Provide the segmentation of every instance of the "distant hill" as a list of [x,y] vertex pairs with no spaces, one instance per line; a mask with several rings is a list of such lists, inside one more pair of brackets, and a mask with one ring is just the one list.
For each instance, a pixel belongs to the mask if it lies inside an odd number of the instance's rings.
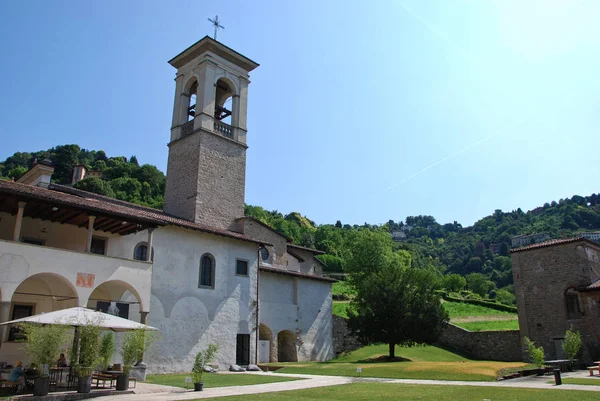
[[[330,224],[318,225],[298,212],[283,214],[277,211],[268,211],[259,206],[246,205],[245,213],[262,221],[293,240],[296,244],[315,248],[327,252],[320,257],[331,272],[342,272],[351,251],[350,243],[357,230],[379,230],[391,233],[402,232],[403,239],[394,243],[395,248],[407,250],[412,254],[412,267],[430,269],[445,275],[454,274],[469,277],[469,287],[482,296],[494,298],[501,288],[512,292],[512,273],[509,252],[511,237],[522,234],[545,233],[551,238],[576,235],[578,232],[600,230],[600,195],[594,194],[587,196],[574,196],[549,202],[529,212],[519,209],[508,212],[497,210],[467,228],[456,222],[441,224],[429,215],[409,216],[399,222],[391,220],[384,224],[347,225],[340,221]],[[0,177],[6,179],[17,179],[25,173],[35,158],[39,160],[50,159],[55,166],[54,180],[59,183],[69,185],[72,178],[73,166],[80,164],[102,172],[102,177],[87,178],[77,183],[75,187],[158,209],[162,208],[166,176],[153,165],[145,164],[140,166],[135,156],[108,157],[104,151],[87,150],[75,145],[62,145],[47,150],[28,153],[17,152],[0,164]]]

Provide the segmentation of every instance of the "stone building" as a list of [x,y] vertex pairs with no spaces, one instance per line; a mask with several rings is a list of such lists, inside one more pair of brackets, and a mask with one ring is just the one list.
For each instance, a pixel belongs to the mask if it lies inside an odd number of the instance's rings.
[[521,338],[528,337],[538,345],[544,347],[546,359],[564,359],[562,344],[566,330],[572,327],[581,333],[584,346],[582,359],[586,361],[598,360],[600,353],[600,245],[580,237],[565,239],[553,240],[511,250],[512,265],[519,320]]
[[[177,69],[173,118],[170,142],[164,212],[51,183],[53,168],[46,163],[37,163],[18,182],[0,181],[0,322],[77,305],[107,311],[157,327],[161,333],[160,339],[144,357],[152,372],[189,371],[197,352],[211,342],[220,345],[216,364],[223,368],[235,363],[243,365],[260,361],[323,361],[332,357],[331,279],[322,277],[322,266],[316,256],[322,252],[298,246],[263,223],[243,216],[244,209],[248,91],[249,73],[259,64],[206,36],[171,60],[170,64]],[[24,358],[16,329],[9,328],[0,333],[0,362]],[[79,179],[86,173],[78,165],[73,180]]]

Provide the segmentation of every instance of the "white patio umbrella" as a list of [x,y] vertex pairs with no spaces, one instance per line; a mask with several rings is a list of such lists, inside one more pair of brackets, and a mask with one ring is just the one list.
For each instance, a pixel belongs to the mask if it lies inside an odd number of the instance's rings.
[[92,325],[96,325],[108,330],[119,332],[131,331],[136,329],[151,330],[157,331],[156,328],[133,321],[109,314],[81,307],[74,307],[72,308],[64,309],[46,313],[31,316],[2,323],[0,323],[0,326],[5,325],[21,323],[30,323],[47,324],[64,325],[76,327]]

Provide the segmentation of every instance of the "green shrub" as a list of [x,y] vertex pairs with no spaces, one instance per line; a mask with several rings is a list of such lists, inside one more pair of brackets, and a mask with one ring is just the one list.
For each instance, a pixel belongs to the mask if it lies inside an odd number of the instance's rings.
[[571,365],[576,358],[582,346],[582,342],[580,333],[573,331],[573,326],[571,326],[569,330],[567,330],[565,334],[565,338],[562,345],[562,349],[569,360]]
[[515,306],[511,306],[489,301],[484,300],[470,299],[464,299],[456,297],[450,296],[446,296],[442,298],[447,301],[460,302],[488,307],[492,309],[514,313],[517,313],[517,309]]
[[107,369],[113,356],[115,349],[115,343],[114,334],[111,332],[107,332],[102,336],[99,354],[102,369]]
[[199,351],[196,355],[194,364],[192,370],[192,378],[194,383],[202,383],[202,377],[204,372],[204,368],[214,359],[218,350],[218,344],[210,344],[203,350]]
[[138,362],[142,360],[144,352],[151,346],[155,339],[154,333],[149,332],[140,328],[139,330],[134,330],[126,333],[123,341],[121,345],[121,354],[123,361],[123,373],[129,374],[131,367]]
[[40,372],[43,377],[48,375],[47,367],[54,362],[62,349],[68,347],[68,327],[61,325],[41,325],[27,323],[17,326],[22,329],[26,336],[25,345],[25,352],[30,357],[32,362],[42,370]]
[[527,347],[528,352],[531,362],[539,368],[541,368],[544,366],[545,356],[543,347],[535,347],[535,343],[525,336],[524,342]]

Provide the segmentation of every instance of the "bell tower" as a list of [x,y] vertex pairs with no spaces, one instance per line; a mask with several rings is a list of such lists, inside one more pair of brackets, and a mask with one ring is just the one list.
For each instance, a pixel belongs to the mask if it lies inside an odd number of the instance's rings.
[[174,107],[169,150],[164,208],[165,213],[216,228],[229,229],[235,219],[243,216],[245,190],[247,98],[250,72],[256,68],[258,64],[215,40],[206,36],[168,62],[177,69]]

